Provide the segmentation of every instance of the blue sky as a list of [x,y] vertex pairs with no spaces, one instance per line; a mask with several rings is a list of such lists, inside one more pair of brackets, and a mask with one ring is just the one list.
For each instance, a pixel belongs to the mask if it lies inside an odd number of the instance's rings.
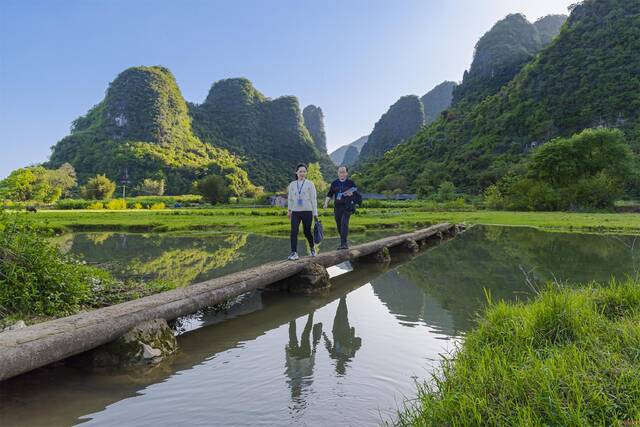
[[141,65],[164,65],[173,72],[185,98],[193,102],[202,102],[213,82],[223,78],[243,76],[252,80],[256,88],[268,96],[296,95],[302,107],[312,103],[323,108],[329,149],[334,149],[370,132],[378,118],[403,94],[421,95],[443,80],[459,80],[471,61],[475,43],[496,21],[513,12],[523,13],[532,21],[549,13],[565,13],[573,0],[442,0],[333,0],[319,1],[297,0],[47,0],[0,0],[0,177],[5,177],[12,169],[47,160],[52,144],[68,134],[71,122],[101,100],[109,82],[127,67]]

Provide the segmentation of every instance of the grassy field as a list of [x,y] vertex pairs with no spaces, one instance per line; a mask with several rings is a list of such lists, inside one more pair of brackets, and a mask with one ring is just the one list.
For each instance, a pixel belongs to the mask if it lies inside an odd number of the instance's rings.
[[[211,209],[181,209],[156,211],[142,210],[113,211],[61,210],[40,211],[35,214],[18,213],[30,217],[38,227],[47,228],[56,232],[101,230],[116,231],[172,232],[181,231],[206,231],[229,232],[238,231],[262,234],[287,234],[289,227],[285,209],[276,208],[215,208]],[[533,212],[513,212],[480,210],[470,211],[426,211],[418,207],[393,207],[360,209],[351,221],[351,229],[354,233],[378,229],[391,229],[406,230],[446,221],[456,223],[519,226],[529,226],[547,230],[622,233],[640,233],[640,214],[602,213]],[[331,208],[319,213],[329,235],[335,232]]]
[[399,424],[419,426],[445,425],[452,426],[485,425],[534,426],[551,425],[566,426],[637,425],[640,420],[640,281],[629,280],[625,283],[612,283],[607,286],[595,284],[579,289],[551,286],[530,303],[509,304],[501,302],[490,305],[477,327],[466,336],[460,350],[453,358],[445,359],[442,370],[420,392],[419,399],[400,414]]

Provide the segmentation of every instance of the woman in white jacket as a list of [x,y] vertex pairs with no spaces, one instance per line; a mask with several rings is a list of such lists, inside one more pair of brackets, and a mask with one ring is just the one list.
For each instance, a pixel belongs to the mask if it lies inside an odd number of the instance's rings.
[[307,166],[301,163],[296,166],[296,180],[290,183],[288,187],[288,216],[291,221],[291,230],[290,234],[291,246],[291,252],[288,258],[290,260],[295,260],[299,259],[297,252],[297,240],[300,222],[302,222],[304,234],[309,244],[310,250],[310,254],[313,258],[316,255],[311,227],[313,218],[317,219],[318,214],[317,207],[317,195],[314,183],[306,179],[307,170]]

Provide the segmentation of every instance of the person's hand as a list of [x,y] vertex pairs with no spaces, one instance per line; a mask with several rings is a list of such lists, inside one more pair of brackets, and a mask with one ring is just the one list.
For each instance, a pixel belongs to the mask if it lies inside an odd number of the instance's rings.
[[290,210],[288,210],[288,214],[287,215],[289,219],[291,219],[292,213],[292,211]]
[[328,203],[326,200],[323,205],[323,209],[327,209],[328,205]]
[[353,192],[345,192],[344,194],[349,197],[353,195]]

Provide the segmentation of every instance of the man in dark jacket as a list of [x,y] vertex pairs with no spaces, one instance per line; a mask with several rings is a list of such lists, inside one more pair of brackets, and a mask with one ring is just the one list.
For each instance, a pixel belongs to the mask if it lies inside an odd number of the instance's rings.
[[324,208],[326,209],[330,200],[335,198],[334,205],[334,215],[341,242],[338,249],[348,249],[348,235],[349,221],[351,213],[350,209],[348,208],[349,202],[357,191],[355,183],[348,178],[348,169],[345,165],[338,168],[338,179],[333,181],[331,184],[324,203]]

